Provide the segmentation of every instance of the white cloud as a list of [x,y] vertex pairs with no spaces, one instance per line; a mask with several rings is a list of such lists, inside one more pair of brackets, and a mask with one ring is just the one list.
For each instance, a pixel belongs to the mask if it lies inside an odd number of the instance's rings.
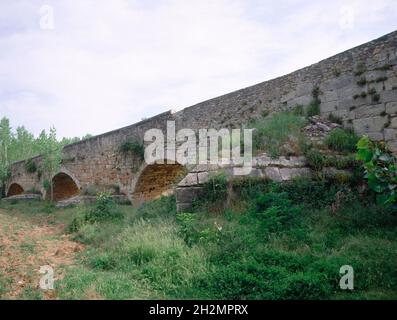
[[[209,0],[129,1],[123,0],[45,1],[8,1],[0,2],[0,116],[9,116],[14,125],[24,125],[36,133],[54,124],[61,136],[83,135],[88,132],[96,134],[134,123],[142,118],[173,108],[180,108],[289,72],[396,29],[397,13],[394,1],[335,1],[329,5],[318,1],[275,1]],[[44,3],[53,6],[55,27],[53,31],[41,30],[39,9]],[[348,5],[354,13],[354,23],[351,28],[340,28],[341,7]]]

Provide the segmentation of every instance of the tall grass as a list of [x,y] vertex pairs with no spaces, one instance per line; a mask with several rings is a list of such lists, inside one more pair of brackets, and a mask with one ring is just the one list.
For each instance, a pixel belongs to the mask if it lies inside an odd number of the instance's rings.
[[254,121],[249,126],[256,129],[253,135],[253,146],[256,151],[268,151],[272,157],[276,157],[280,155],[280,149],[282,145],[288,141],[291,137],[295,138],[300,136],[300,130],[306,123],[306,119],[302,116],[286,112],[280,112],[265,118]]

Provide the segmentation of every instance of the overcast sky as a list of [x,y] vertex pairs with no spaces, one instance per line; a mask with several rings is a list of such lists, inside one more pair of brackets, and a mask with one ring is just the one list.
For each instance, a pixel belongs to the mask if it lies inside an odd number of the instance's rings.
[[385,34],[397,29],[397,0],[322,1],[206,0],[78,0],[41,1],[37,0],[0,0],[0,117],[9,116],[14,127],[23,125],[35,134],[53,125],[57,128],[59,136],[80,136],[88,133],[97,134],[125,126],[170,109],[180,109],[211,98],[288,73]]

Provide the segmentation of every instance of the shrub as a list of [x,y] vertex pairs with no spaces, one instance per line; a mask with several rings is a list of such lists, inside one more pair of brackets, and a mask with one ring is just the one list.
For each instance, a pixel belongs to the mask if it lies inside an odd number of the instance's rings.
[[77,212],[68,227],[68,231],[73,232],[79,231],[84,225],[89,224],[101,223],[106,221],[119,220],[125,216],[119,211],[118,211],[113,200],[109,195],[103,193],[96,197],[96,201],[93,206],[81,207]]
[[37,167],[35,162],[31,159],[30,159],[25,162],[25,168],[26,172],[31,173],[35,173],[37,171]]
[[397,170],[396,161],[392,154],[388,151],[384,142],[378,143],[372,142],[366,135],[359,140],[357,144],[357,159],[363,161],[363,165],[365,170],[365,177],[368,181],[369,188],[378,193],[378,201],[383,204],[394,204],[397,200],[396,196],[397,180]]
[[331,113],[330,113],[328,117],[328,120],[332,122],[332,123],[336,123],[342,125],[343,123],[343,122],[342,118]]
[[367,70],[367,68],[364,62],[358,62],[356,66],[354,74],[357,76],[359,76],[366,72]]
[[324,166],[325,162],[325,158],[319,150],[315,149],[312,148],[305,153],[306,158],[309,166],[316,171],[321,171]]
[[198,231],[197,228],[197,218],[195,214],[187,213],[180,213],[176,215],[176,219],[179,225],[179,233],[180,235],[188,245],[192,245],[196,240]]
[[130,152],[132,153],[140,159],[143,160],[144,158],[144,146],[141,144],[137,142],[131,141],[125,141],[120,145],[119,150],[120,152],[125,154]]
[[321,114],[320,113],[320,103],[318,101],[314,100],[308,105],[306,113],[308,117],[309,117]]
[[333,130],[332,130],[325,140],[326,145],[331,149],[336,151],[347,152],[351,152],[355,151],[356,146],[358,139],[358,138],[352,130],[337,128]]
[[120,219],[124,217],[120,212],[116,210],[114,200],[107,194],[101,193],[96,199],[94,206],[87,212],[85,217],[87,222],[92,223],[105,221],[115,219]]
[[292,110],[292,114],[299,116],[304,116],[304,109],[303,105],[299,104],[300,105],[296,105],[294,109]]
[[367,83],[367,81],[365,77],[362,77],[361,79],[357,81],[357,85],[361,86],[365,86]]

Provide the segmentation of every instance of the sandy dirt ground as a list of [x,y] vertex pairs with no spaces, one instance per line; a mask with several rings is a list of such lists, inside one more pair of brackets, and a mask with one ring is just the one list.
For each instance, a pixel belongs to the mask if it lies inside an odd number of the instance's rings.
[[0,296],[1,299],[31,299],[37,296],[46,299],[57,299],[56,290],[42,290],[39,285],[40,279],[44,275],[39,272],[41,266],[49,265],[53,268],[55,281],[63,276],[65,267],[74,265],[77,254],[83,249],[82,245],[72,241],[69,236],[64,234],[64,226],[60,224],[46,223],[45,219],[34,219],[30,217],[4,212],[6,211],[0,208],[0,278],[2,289]]

